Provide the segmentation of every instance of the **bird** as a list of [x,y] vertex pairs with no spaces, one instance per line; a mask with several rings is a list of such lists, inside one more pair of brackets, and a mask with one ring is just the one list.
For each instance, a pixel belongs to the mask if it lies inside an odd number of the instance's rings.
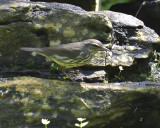
[[55,45],[51,47],[36,48],[28,47],[21,47],[20,50],[25,51],[35,52],[40,55],[45,57],[50,60],[55,62],[62,67],[63,71],[64,71],[69,68],[72,68],[86,65],[91,59],[98,51],[111,51],[103,45],[99,40],[93,39],[88,39],[80,42],[76,42],[64,44]]

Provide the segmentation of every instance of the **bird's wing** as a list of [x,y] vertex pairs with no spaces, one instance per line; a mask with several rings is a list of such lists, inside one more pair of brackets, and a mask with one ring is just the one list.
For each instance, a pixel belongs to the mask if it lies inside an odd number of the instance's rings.
[[82,50],[82,45],[79,45],[79,43],[69,43],[71,44],[66,44],[54,46],[53,47],[41,48],[43,49],[43,53],[45,53],[49,56],[53,56],[57,55],[65,58],[66,57],[70,58],[68,59],[72,58],[70,59],[76,58],[81,54]]

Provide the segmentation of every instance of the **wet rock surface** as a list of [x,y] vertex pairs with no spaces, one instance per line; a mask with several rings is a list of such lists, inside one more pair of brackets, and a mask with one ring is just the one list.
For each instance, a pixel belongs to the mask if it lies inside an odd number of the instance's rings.
[[[76,118],[81,117],[87,118],[88,123],[87,128],[140,128],[159,128],[160,112],[159,114],[160,95],[159,82],[143,81],[140,77],[141,73],[150,74],[159,74],[155,68],[151,68],[149,64],[154,60],[154,50],[159,48],[159,36],[151,29],[145,26],[143,22],[132,16],[120,13],[110,11],[94,12],[88,12],[78,7],[66,4],[34,2],[1,1],[0,8],[0,96],[0,128],[42,128],[41,119],[44,118],[48,119],[52,122],[47,127],[66,128],[75,128]],[[50,68],[51,63],[45,61],[45,58],[38,56],[32,56],[31,53],[20,52],[19,48],[23,46],[28,47],[44,47],[64,43],[68,43],[85,40],[92,38],[99,40],[112,51],[108,52],[98,52],[85,67],[75,68],[77,72],[71,71],[66,71],[67,76],[60,71],[51,71]],[[114,82],[116,81],[141,81],[139,82]],[[84,82],[75,82],[77,81],[86,81]],[[72,80],[67,78],[68,75]],[[108,81],[115,83],[107,83]],[[155,80],[158,80],[157,75]],[[56,69],[58,67],[51,67]]]
[[[45,0],[45,2],[52,2],[65,3],[75,5],[83,8],[84,10],[89,11],[95,11],[97,4],[96,6],[97,2],[96,0],[73,0],[75,1],[71,0]],[[39,1],[44,2],[43,0],[30,0],[32,1],[39,2]]]
[[64,128],[71,127],[75,127],[73,123],[77,123],[76,118],[81,117],[85,117],[89,121],[88,128],[93,127],[99,128],[114,127],[116,128],[121,127],[144,127],[149,128],[150,126],[154,126],[154,128],[159,128],[159,90],[159,83],[155,82],[138,82],[108,83],[110,84],[97,83],[93,84],[79,83],[55,80],[43,79],[31,77],[18,77],[11,79],[1,79],[0,90],[0,101],[1,105],[0,114],[1,112],[0,121],[0,126],[8,128],[15,127],[19,127],[38,128],[42,127],[41,120],[43,118],[48,118],[51,122],[48,127]]
[[20,64],[29,64],[34,65],[39,64],[43,65],[45,60],[40,56],[38,60],[35,57],[29,56],[30,54],[19,52],[19,48],[23,46],[34,47],[42,47],[51,46],[56,44],[76,42],[91,38],[97,39],[103,42],[108,47],[111,49],[111,53],[101,52],[97,53],[88,65],[97,66],[104,66],[108,65],[117,66],[117,65],[128,66],[132,65],[136,57],[137,58],[147,58],[152,51],[153,43],[159,43],[159,36],[152,30],[144,26],[143,22],[131,16],[120,13],[113,12],[109,11],[97,12],[87,12],[78,7],[70,5],[54,3],[51,4],[47,3],[21,2],[10,2],[10,4],[1,4],[1,16],[3,12],[3,15],[0,20],[1,25],[0,28],[1,34],[0,39],[1,55],[0,59],[0,63],[5,65],[9,63]]
[[[1,65],[9,63],[21,64],[28,63],[35,65],[45,60],[41,59],[36,59],[32,57],[29,57],[21,52],[19,52],[20,47],[24,46],[33,47],[45,47],[63,43],[68,43],[80,41],[87,39],[93,38],[106,41],[112,41],[112,26],[110,21],[106,15],[98,13],[92,12],[87,12],[78,7],[72,5],[55,3],[48,3],[26,2],[13,2],[5,3],[1,4],[1,10],[0,12],[2,16],[0,19],[0,25],[1,23],[0,29],[1,35],[0,37],[1,59],[0,63]],[[30,55],[30,53],[27,54]]]
[[[154,45],[159,46],[159,36],[151,29],[145,26],[143,22],[132,16],[120,13],[110,11],[94,12],[88,12],[78,7],[72,5],[56,3],[33,2],[13,1],[7,2],[1,1],[0,9],[0,33],[1,31],[0,40],[0,65],[3,67],[7,67],[10,65],[23,65],[26,67],[44,67],[49,64],[44,57],[38,56],[33,56],[28,52],[23,52],[19,50],[21,46],[30,47],[46,47],[58,44],[65,43],[69,43],[83,40],[93,38],[99,40],[107,47],[112,51],[108,52],[99,51],[91,60],[86,66],[91,67],[101,67],[105,70],[110,70],[110,68],[117,66],[122,66],[127,67],[137,65],[139,59],[143,60],[144,59],[148,59],[148,63],[144,63],[144,67],[148,68],[148,64],[152,58],[154,49],[155,49]],[[105,76],[103,74],[103,79]]]

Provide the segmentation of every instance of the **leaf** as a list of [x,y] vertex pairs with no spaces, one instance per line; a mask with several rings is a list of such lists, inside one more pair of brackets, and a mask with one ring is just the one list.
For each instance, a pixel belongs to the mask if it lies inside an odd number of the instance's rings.
[[77,118],[77,120],[81,122],[82,121],[86,120],[86,118]]
[[75,126],[80,127],[80,124],[76,123]]
[[157,70],[157,67],[156,66],[152,66],[154,70]]
[[160,56],[160,52],[157,52],[157,55]]
[[36,52],[32,52],[31,55],[35,57],[37,54]]
[[142,73],[141,72],[140,77],[145,77],[143,78],[147,77],[147,74]]
[[81,124],[81,127],[83,127],[87,125],[88,123],[89,122],[85,122]]

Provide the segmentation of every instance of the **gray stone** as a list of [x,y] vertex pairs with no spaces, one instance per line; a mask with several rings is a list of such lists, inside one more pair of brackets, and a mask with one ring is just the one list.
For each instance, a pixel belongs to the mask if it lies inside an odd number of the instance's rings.
[[[80,7],[87,11],[94,11],[99,9],[100,0],[73,0],[75,1],[71,0],[45,0],[45,2],[52,2],[65,3],[75,5]],[[32,1],[37,1],[35,2],[39,1],[44,2],[44,0],[29,0]]]
[[[105,52],[99,51],[91,60],[86,66],[91,68],[93,67],[104,68],[108,66],[114,67],[117,66],[122,66],[127,67],[132,66],[137,63],[139,59],[147,59],[144,64],[140,64],[144,67],[149,64],[150,56],[154,56],[153,53],[154,49],[154,45],[159,45],[160,39],[158,35],[151,29],[145,26],[143,22],[132,16],[120,13],[109,11],[93,12],[89,12],[85,11],[79,7],[67,4],[52,3],[38,2],[24,2],[12,1],[8,2],[1,1],[0,8],[0,66],[17,65],[24,65],[27,67],[36,67],[40,68],[40,66],[45,67],[43,66],[51,64],[46,62],[44,57],[39,56],[33,57],[30,53],[19,51],[20,47],[43,47],[50,46],[63,43],[69,43],[83,40],[93,38],[99,40],[107,47],[112,50],[109,52]],[[147,74],[151,71],[147,70]],[[95,72],[98,69],[94,68]],[[139,73],[134,75],[136,76],[140,74]],[[146,71],[145,67],[143,71]],[[116,72],[117,75],[120,72]],[[139,64],[136,65],[139,67]],[[103,78],[105,77],[103,74]]]
[[[33,2],[15,2],[13,1],[8,3],[4,3],[0,5],[0,51],[1,56],[0,59],[0,63],[1,65],[9,63],[26,63],[26,61],[33,63],[37,60],[32,59],[34,61],[30,62],[31,58],[26,58],[20,55],[21,53],[18,52],[19,48],[23,46],[38,47],[51,46],[56,44],[76,42],[77,41],[81,41],[86,39],[93,38],[110,42],[112,39],[112,25],[110,21],[105,14],[92,12],[87,12],[78,7],[72,5],[55,3]],[[43,61],[45,60],[40,60]],[[39,65],[39,60],[38,63]]]
[[[117,66],[121,65],[124,66],[129,66],[133,65],[134,61],[138,58],[139,59],[148,58],[150,54],[152,54],[154,50],[153,51],[153,46],[154,44],[158,44],[160,43],[160,39],[158,35],[151,29],[147,27],[143,24],[143,22],[132,16],[121,13],[109,11],[103,11],[100,13],[106,14],[111,21],[113,26],[114,40],[110,47],[112,53],[106,55],[106,59],[103,57],[99,57],[102,55],[98,55],[98,58],[104,58],[100,60],[107,60],[100,64],[104,66],[108,65]],[[91,61],[91,65],[95,65],[99,62],[96,58],[93,58]]]
[[79,83],[71,83],[64,81],[53,80],[43,79],[31,77],[17,77],[12,80],[2,79],[0,90],[0,126],[4,128],[22,127],[31,128],[42,128],[41,119],[48,119],[52,122],[47,127],[66,128],[75,128],[74,124],[77,123],[76,118],[82,117],[87,119],[89,123],[86,128],[94,128],[92,127],[101,128],[112,127],[116,128],[123,127],[137,127],[139,126],[147,128],[154,125],[154,128],[159,128],[160,126],[159,122],[160,116],[159,112],[160,106],[159,107],[160,99],[160,84],[155,82],[146,82],[148,81],[140,82],[114,83],[105,84],[103,83],[99,84],[97,83],[93,84]]

